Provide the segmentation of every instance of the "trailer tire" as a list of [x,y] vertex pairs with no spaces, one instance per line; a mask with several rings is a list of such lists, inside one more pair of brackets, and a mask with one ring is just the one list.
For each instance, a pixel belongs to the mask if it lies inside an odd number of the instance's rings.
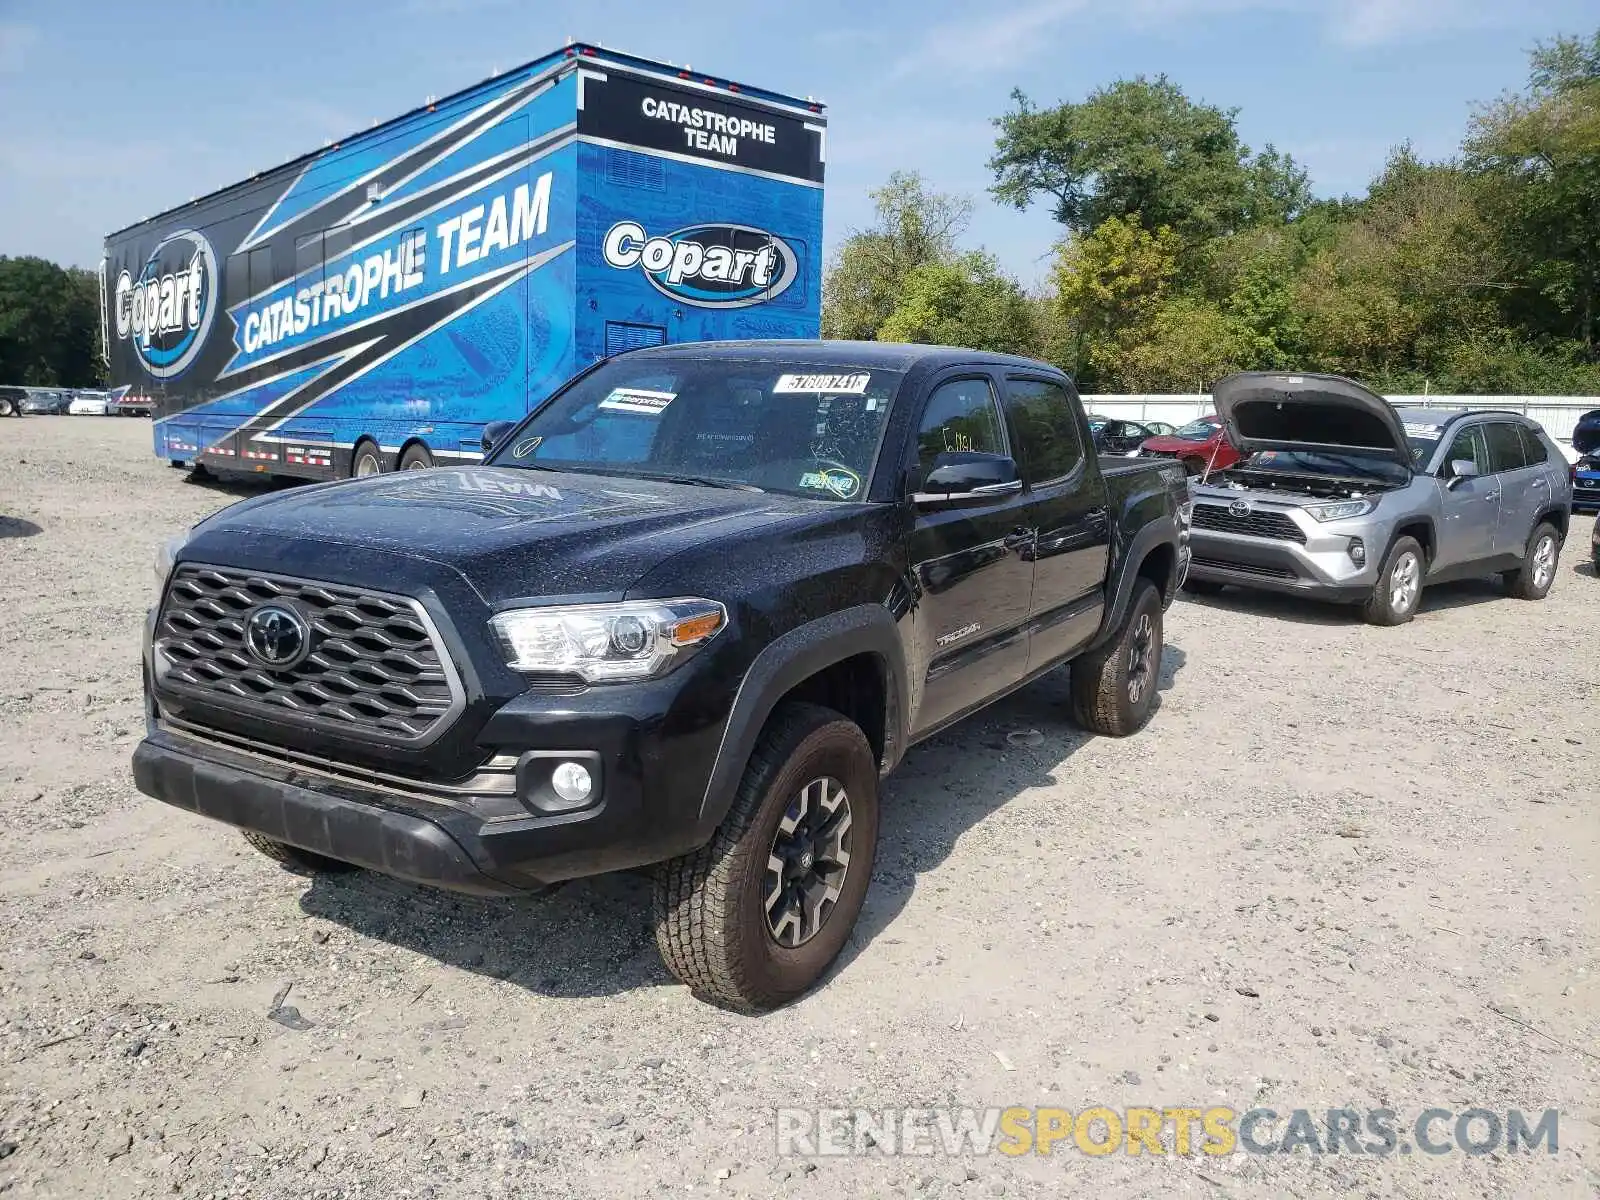
[[434,459],[426,445],[418,443],[407,447],[400,457],[397,469],[403,471],[408,470],[427,469],[434,466]]
[[364,438],[355,445],[351,455],[348,478],[362,478],[383,473],[383,460],[378,445],[370,439]]

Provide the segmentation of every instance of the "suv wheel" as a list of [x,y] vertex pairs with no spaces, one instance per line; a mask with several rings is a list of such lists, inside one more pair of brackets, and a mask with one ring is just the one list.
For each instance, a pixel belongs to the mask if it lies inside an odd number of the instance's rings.
[[327,873],[341,873],[359,869],[352,864],[341,861],[276,840],[254,831],[240,829],[243,839],[262,854],[286,867],[304,872]]
[[1522,567],[1517,570],[1504,573],[1502,577],[1511,595],[1524,600],[1541,600],[1548,594],[1555,580],[1561,545],[1560,534],[1551,524],[1541,523],[1534,530],[1529,540]]
[[1426,559],[1420,544],[1413,537],[1405,536],[1396,540],[1383,562],[1373,594],[1362,606],[1363,618],[1372,625],[1394,626],[1408,622],[1413,618],[1420,603],[1426,570]]
[[668,969],[700,998],[740,1011],[756,1012],[778,1007],[812,987],[838,955],[857,919],[872,872],[878,828],[878,768],[862,730],[834,710],[810,704],[785,704],[772,715],[755,748],[728,814],[708,845],[656,868],[653,911],[657,944]]
[[1163,649],[1163,614],[1160,593],[1151,581],[1142,578],[1137,581],[1122,627],[1109,645],[1070,663],[1070,679],[1073,713],[1079,725],[1098,734],[1121,737],[1135,733],[1148,719],[1154,707]]

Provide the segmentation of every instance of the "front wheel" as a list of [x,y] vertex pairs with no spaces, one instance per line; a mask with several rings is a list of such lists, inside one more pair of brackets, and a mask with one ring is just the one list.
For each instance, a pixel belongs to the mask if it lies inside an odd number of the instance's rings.
[[1535,529],[1528,542],[1523,563],[1519,569],[1504,574],[1503,578],[1510,594],[1523,600],[1541,600],[1547,596],[1555,580],[1561,542],[1559,532],[1549,523],[1541,523]]
[[1363,604],[1362,615],[1368,623],[1384,626],[1393,626],[1409,622],[1414,616],[1420,603],[1426,569],[1426,559],[1420,544],[1412,536],[1398,538],[1384,560],[1372,596]]
[[1153,711],[1163,650],[1163,613],[1160,593],[1149,579],[1139,578],[1125,618],[1115,638],[1108,645],[1071,663],[1070,686],[1074,717],[1080,726],[1099,734],[1119,737],[1131,735],[1144,725]]
[[876,761],[861,729],[834,710],[810,704],[784,704],[773,714],[757,742],[728,814],[707,847],[660,865],[655,873],[653,913],[657,945],[668,969],[700,998],[738,1011],[759,1012],[775,1008],[802,994],[821,977],[843,947],[861,909],[873,867],[879,820]]

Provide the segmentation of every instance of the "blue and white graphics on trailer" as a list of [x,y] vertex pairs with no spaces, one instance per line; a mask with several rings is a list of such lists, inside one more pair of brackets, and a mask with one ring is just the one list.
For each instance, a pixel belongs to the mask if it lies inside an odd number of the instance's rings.
[[589,46],[572,46],[311,155],[108,236],[103,267],[106,351],[114,384],[153,399],[155,452],[177,464],[318,478],[350,475],[359,459],[388,469],[478,458],[485,423],[521,416],[576,370],[601,357],[641,345],[732,338],[815,337],[819,327],[824,126],[821,105]]

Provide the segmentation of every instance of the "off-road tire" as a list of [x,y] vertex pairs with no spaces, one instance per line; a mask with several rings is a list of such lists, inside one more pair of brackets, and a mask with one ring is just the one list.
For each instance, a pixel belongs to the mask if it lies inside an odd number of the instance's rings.
[[350,461],[349,478],[359,478],[383,473],[382,455],[377,445],[369,439],[363,439],[353,450]]
[[[1532,601],[1545,599],[1552,587],[1556,576],[1562,542],[1560,532],[1548,522],[1541,522],[1533,531],[1526,546],[1523,564],[1519,569],[1503,573],[1502,578],[1509,594],[1520,599]],[[1549,560],[1547,573],[1540,570],[1536,560],[1546,539],[1549,539]]]
[[[1105,646],[1070,663],[1070,687],[1073,717],[1080,726],[1097,734],[1118,737],[1130,736],[1144,725],[1153,711],[1161,666],[1163,643],[1163,612],[1160,593],[1152,582],[1141,577],[1136,583],[1123,622],[1114,638]],[[1135,699],[1131,689],[1142,620],[1148,618],[1151,643],[1147,649],[1142,688]]]
[[401,471],[432,468],[435,464],[433,457],[427,448],[421,445],[412,445],[406,449],[400,458],[397,469]]
[[[1420,606],[1427,569],[1427,558],[1419,542],[1410,536],[1404,536],[1397,539],[1386,554],[1372,594],[1361,606],[1363,619],[1371,624],[1383,626],[1396,626],[1412,620]],[[1414,565],[1416,576],[1414,593],[1408,603],[1397,604],[1395,598],[1395,574],[1407,560]]]
[[13,399],[7,396],[0,396],[0,418],[18,415],[19,411],[19,407]]
[[1188,578],[1182,586],[1182,590],[1193,595],[1203,597],[1215,596],[1221,593],[1226,585],[1218,581]]
[[310,873],[342,873],[358,869],[355,865],[331,858],[273,839],[254,831],[240,829],[244,840],[262,854],[284,866],[298,871]]
[[[776,1008],[804,993],[824,974],[843,947],[859,914],[871,875],[878,831],[878,770],[870,746],[859,727],[831,708],[790,702],[775,710],[758,739],[727,815],[705,848],[658,865],[653,882],[653,918],[658,949],[669,971],[701,999],[738,1011],[753,1013]],[[851,814],[849,861],[836,903],[813,937],[794,948],[779,945],[769,929],[762,884],[777,827],[798,792],[819,777],[833,777],[845,787]]]

